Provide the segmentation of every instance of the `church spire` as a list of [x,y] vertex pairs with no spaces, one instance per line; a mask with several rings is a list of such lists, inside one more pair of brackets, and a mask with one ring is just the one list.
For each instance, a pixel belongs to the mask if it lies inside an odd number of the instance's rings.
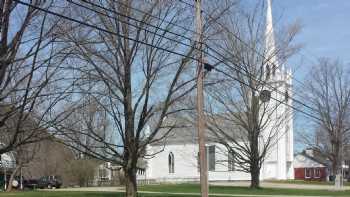
[[267,4],[266,21],[265,43],[266,51],[266,58],[269,60],[268,65],[272,70],[275,69],[274,67],[278,66],[278,63],[276,55],[276,46],[274,32],[273,22],[271,0],[267,0]]

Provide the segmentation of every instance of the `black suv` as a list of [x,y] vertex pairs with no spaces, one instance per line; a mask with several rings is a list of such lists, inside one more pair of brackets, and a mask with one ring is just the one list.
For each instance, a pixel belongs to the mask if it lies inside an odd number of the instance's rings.
[[58,176],[43,176],[45,177],[41,177],[38,181],[38,185],[37,187],[41,189],[48,188],[46,189],[60,188],[62,185],[62,181],[60,177]]

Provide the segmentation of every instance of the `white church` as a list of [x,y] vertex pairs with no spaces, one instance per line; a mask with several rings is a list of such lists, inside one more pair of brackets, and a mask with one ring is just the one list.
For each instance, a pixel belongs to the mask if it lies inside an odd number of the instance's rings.
[[[138,180],[152,180],[158,182],[173,182],[198,181],[200,177],[198,161],[198,151],[197,130],[194,126],[180,129],[174,129],[173,134],[166,140],[166,144],[159,143],[150,145],[147,150],[149,154],[158,153],[152,158],[147,161],[147,168],[138,174]],[[269,180],[273,179],[278,180],[294,179],[293,156],[293,118],[288,118],[285,122],[280,130],[276,141],[271,148],[262,166],[260,176],[260,180]],[[208,172],[208,177],[209,181],[227,181],[250,180],[250,174],[236,170],[235,164],[230,157],[221,150],[226,149],[220,144],[209,141],[206,144],[207,150]],[[292,84],[291,71],[286,71],[281,65],[272,78],[272,82],[280,92],[287,92],[291,95]],[[271,0],[267,0],[266,29],[267,34],[266,39],[266,48],[274,49],[275,42],[274,38],[271,5]],[[292,102],[290,98],[287,105],[280,105],[278,110],[275,111],[276,115],[287,113],[291,111]],[[285,96],[280,94],[275,91],[271,91],[271,96],[277,99],[283,100]],[[276,63],[277,59],[272,60]],[[278,102],[271,100],[269,102]]]

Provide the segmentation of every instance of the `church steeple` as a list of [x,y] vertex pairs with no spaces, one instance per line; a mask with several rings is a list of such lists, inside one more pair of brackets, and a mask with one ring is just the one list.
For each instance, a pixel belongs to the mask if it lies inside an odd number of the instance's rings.
[[266,49],[265,58],[269,60],[267,63],[267,69],[271,69],[274,73],[274,68],[275,70],[277,66],[278,68],[278,61],[276,51],[276,45],[274,33],[273,19],[272,12],[272,6],[271,0],[267,0],[266,22],[265,39],[265,47]]

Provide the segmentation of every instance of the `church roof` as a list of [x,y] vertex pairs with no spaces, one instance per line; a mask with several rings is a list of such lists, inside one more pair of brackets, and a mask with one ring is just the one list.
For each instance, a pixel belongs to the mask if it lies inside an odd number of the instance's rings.
[[[160,129],[155,138],[156,142],[152,145],[177,144],[194,144],[198,143],[198,137],[196,125],[196,121],[191,118],[183,116],[179,116],[175,117],[168,118],[164,121],[165,128]],[[207,118],[206,125],[207,123],[206,134],[206,142],[209,143],[218,142],[218,134],[215,134],[215,127],[213,124],[213,122],[223,130],[228,133],[225,134],[233,137],[238,135],[238,134],[242,135],[242,133],[238,131],[237,127],[233,126],[232,123],[222,120],[217,117],[215,118]],[[171,131],[168,130],[172,127]],[[220,133],[219,136],[223,136]]]
[[307,158],[312,160],[312,161],[316,162],[325,166],[329,166],[330,163],[328,158],[322,154],[317,150],[312,148],[307,148],[309,149],[304,150],[300,153],[298,154],[301,155]]

